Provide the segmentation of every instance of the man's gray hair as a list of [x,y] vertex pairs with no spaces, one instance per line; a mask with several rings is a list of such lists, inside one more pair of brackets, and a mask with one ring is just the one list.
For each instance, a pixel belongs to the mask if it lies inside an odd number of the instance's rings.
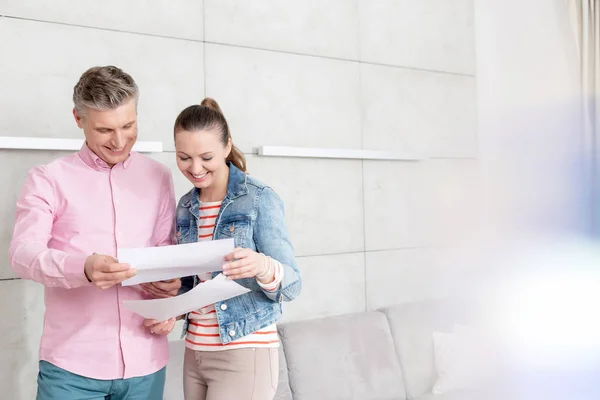
[[114,109],[131,99],[135,99],[136,109],[139,95],[139,91],[137,85],[131,76],[119,68],[114,66],[99,66],[91,68],[84,72],[75,86],[73,93],[73,98],[74,106],[79,114],[85,113],[86,108],[91,108],[101,110],[107,110]]

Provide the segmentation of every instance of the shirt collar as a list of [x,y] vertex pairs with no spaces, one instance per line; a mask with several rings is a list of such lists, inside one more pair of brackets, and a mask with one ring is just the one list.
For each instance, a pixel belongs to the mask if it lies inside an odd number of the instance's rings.
[[[99,157],[88,147],[85,141],[79,152],[81,159],[89,166],[94,169],[99,170],[109,170],[110,168],[108,164],[103,160]],[[130,163],[131,163],[132,155],[131,153],[128,158],[123,162],[116,165],[122,165],[124,169],[127,169]]]

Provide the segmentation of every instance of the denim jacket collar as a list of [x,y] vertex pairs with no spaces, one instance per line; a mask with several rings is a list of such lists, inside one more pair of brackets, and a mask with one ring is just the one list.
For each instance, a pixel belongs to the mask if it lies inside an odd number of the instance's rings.
[[228,162],[229,170],[229,178],[226,197],[227,198],[232,200],[238,197],[248,194],[247,179],[247,175],[230,162]]
[[[248,194],[247,179],[247,175],[237,168],[236,166],[229,162],[227,162],[229,169],[229,176],[226,195],[224,201],[230,201],[241,196]],[[199,192],[198,188],[194,187],[191,193],[190,204],[189,202],[190,211],[198,220],[199,216]]]

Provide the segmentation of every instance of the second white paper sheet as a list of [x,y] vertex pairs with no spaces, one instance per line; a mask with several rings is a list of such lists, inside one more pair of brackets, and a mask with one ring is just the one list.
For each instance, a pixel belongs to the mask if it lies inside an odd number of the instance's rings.
[[251,291],[233,281],[226,279],[224,275],[220,274],[214,278],[205,282],[200,284],[188,292],[175,297],[162,299],[138,300],[123,300],[124,307],[134,312],[147,319],[154,319],[158,321],[163,321],[173,317],[179,316],[216,302],[226,300]]

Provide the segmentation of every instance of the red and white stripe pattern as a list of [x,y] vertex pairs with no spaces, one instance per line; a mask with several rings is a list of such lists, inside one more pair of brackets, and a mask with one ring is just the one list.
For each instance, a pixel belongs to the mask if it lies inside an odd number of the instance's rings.
[[[218,351],[238,348],[261,347],[279,347],[279,339],[275,323],[269,326],[251,334],[233,341],[225,345],[220,342],[219,327],[215,307],[211,304],[189,314],[189,323],[186,338],[186,347],[198,351]],[[217,216],[222,202],[200,203],[198,226],[198,241],[212,240]],[[267,259],[275,270],[275,278],[272,283],[265,285],[258,282],[263,289],[270,291],[276,291],[283,278],[283,269],[280,263],[267,257]],[[211,273],[198,275],[202,283],[211,279]]]

